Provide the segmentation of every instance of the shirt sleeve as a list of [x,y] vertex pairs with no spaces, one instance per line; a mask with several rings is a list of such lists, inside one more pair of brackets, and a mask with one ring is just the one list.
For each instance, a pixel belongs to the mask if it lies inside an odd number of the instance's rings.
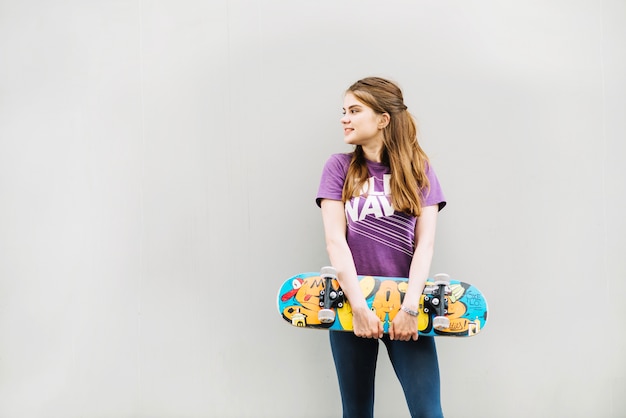
[[438,210],[440,211],[446,206],[447,202],[440,184],[438,179],[434,170],[430,164],[428,164],[426,174],[429,181],[430,185],[429,189],[422,190],[424,200],[421,206],[425,207],[437,204],[438,206]]
[[349,154],[332,154],[326,162],[322,172],[316,200],[317,205],[321,207],[321,202],[323,199],[342,200],[342,193],[349,163],[351,158]]

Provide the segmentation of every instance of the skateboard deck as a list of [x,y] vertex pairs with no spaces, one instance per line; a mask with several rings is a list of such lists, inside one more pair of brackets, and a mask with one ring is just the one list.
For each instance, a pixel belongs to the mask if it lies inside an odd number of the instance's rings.
[[[286,280],[280,287],[277,299],[278,311],[286,322],[297,327],[343,331],[352,331],[352,313],[350,305],[340,288],[333,267],[324,267],[321,272],[311,272],[298,274]],[[449,275],[441,274],[428,279],[420,300],[417,320],[419,336],[449,336],[464,337],[477,335],[484,327],[487,320],[487,301],[481,292],[474,286],[468,283],[450,279]],[[381,320],[384,332],[388,333],[390,323],[401,308],[402,301],[408,285],[408,278],[365,276],[358,276],[359,284],[369,306]]]

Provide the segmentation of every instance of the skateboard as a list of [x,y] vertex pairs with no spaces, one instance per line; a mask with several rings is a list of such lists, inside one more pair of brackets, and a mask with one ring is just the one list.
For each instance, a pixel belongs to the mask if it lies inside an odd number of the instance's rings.
[[[286,280],[280,287],[277,299],[278,311],[285,321],[296,327],[342,331],[352,331],[352,310],[338,283],[335,269],[331,267],[323,267],[319,273],[315,272],[301,273]],[[461,337],[474,336],[484,329],[487,319],[487,301],[481,292],[471,284],[452,279],[446,274],[439,274],[427,280],[417,311],[417,321],[419,336],[452,336]],[[384,332],[388,334],[389,326],[400,309],[408,284],[408,278],[368,276],[358,276],[359,284],[369,306],[381,320]]]

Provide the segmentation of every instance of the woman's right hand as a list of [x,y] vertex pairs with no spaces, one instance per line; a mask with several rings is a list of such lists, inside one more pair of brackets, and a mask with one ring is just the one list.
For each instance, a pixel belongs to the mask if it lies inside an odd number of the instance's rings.
[[353,329],[356,336],[364,338],[382,338],[383,334],[383,327],[381,322],[374,312],[366,306],[362,308],[353,309]]

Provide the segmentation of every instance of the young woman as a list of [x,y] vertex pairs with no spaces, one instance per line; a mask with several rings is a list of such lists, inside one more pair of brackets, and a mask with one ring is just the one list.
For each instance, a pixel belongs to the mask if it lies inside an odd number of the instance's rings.
[[[418,337],[416,311],[429,271],[433,252],[437,215],[446,203],[437,178],[418,142],[415,122],[404,104],[402,92],[396,84],[376,76],[357,81],[347,91],[344,98],[342,123],[345,142],[355,146],[353,153],[332,155],[324,166],[316,203],[321,207],[327,250],[331,264],[337,269],[339,282],[352,307],[354,333],[330,332],[330,340],[341,393],[344,417],[364,418],[373,417],[375,370],[380,339],[385,344],[392,364],[402,387],[412,417],[442,417],[438,361],[433,338]],[[367,306],[357,280],[357,275],[409,277],[409,285],[403,301],[402,311],[398,313],[390,327],[389,334],[383,334],[381,322]]]

